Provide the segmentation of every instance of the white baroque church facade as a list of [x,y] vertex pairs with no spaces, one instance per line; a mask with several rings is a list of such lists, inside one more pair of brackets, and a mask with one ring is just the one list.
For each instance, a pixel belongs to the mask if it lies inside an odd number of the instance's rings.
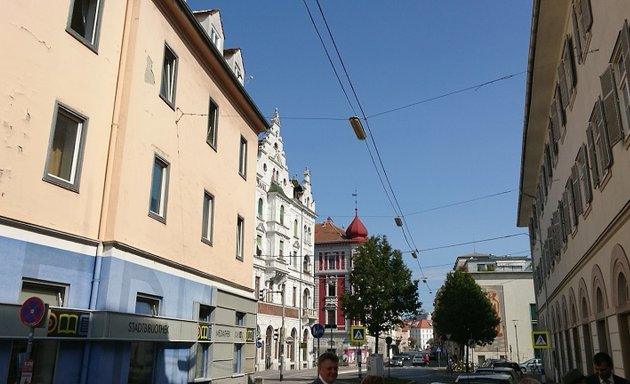
[[254,264],[254,288],[259,299],[258,304],[256,370],[277,369],[290,370],[312,368],[316,357],[313,353],[313,340],[309,328],[316,320],[316,312],[314,308],[314,276],[313,263],[314,247],[315,203],[312,195],[309,170],[305,169],[301,180],[290,176],[280,133],[280,119],[277,108],[273,114],[270,128],[258,142],[257,170],[255,247]]

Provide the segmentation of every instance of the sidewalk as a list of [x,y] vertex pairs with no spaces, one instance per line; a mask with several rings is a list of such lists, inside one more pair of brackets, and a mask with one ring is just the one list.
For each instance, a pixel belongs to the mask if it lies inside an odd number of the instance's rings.
[[[282,383],[280,380],[280,374],[279,370],[269,370],[259,371],[252,374],[253,379],[255,380],[259,378],[262,379],[263,383],[259,382],[255,384],[276,384],[280,383],[287,384],[297,384],[312,383],[317,377],[317,368],[309,368],[311,369],[294,370],[284,371]],[[342,367],[339,367],[339,374],[336,383],[343,384],[345,379],[353,379],[358,377],[358,368],[355,366],[346,366]],[[366,371],[365,367],[362,367],[362,374],[365,375]]]

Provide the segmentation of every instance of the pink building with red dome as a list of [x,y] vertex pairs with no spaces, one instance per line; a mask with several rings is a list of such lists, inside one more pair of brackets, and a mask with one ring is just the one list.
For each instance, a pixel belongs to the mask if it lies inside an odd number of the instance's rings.
[[[355,208],[355,216],[351,222],[345,230],[335,225],[330,217],[323,222],[315,224],[315,299],[318,322],[327,327],[325,335],[320,339],[320,352],[327,350],[334,352],[350,363],[355,362],[355,345],[349,345],[349,336],[350,325],[357,325],[353,322],[346,319],[340,304],[340,298],[346,290],[350,289],[349,276],[353,268],[352,259],[359,245],[366,242],[368,238],[368,230],[359,218]],[[367,346],[363,346],[365,352]]]

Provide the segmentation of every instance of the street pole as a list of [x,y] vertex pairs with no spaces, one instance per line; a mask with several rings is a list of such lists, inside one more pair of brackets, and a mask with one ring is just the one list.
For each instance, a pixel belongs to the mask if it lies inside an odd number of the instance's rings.
[[517,357],[516,362],[520,362],[520,358],[519,343],[518,338],[517,321],[519,320],[511,320],[514,322],[515,334],[516,341]]
[[285,328],[285,287],[283,284],[281,293],[282,307],[282,313],[281,328],[279,337],[280,341],[280,358],[279,377],[279,381],[283,381],[284,356],[284,344],[285,336],[284,338]]

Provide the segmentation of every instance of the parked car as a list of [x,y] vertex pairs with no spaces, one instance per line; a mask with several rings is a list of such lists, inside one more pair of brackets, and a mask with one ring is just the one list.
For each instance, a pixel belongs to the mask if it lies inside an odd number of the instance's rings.
[[522,371],[520,365],[517,363],[512,361],[506,360],[495,360],[491,362],[491,367],[507,367],[512,368],[520,375],[522,375]]
[[530,372],[541,372],[542,366],[542,360],[538,358],[532,358],[520,364],[520,368],[523,373]]
[[511,375],[502,374],[496,373],[489,372],[485,373],[476,373],[460,374],[457,378],[455,382],[465,384],[514,384],[518,383],[516,382]]
[[401,367],[403,366],[403,357],[400,355],[395,355],[391,357],[389,362],[389,366],[394,367],[398,366]]
[[518,382],[521,378],[520,370],[518,371],[511,367],[480,367],[474,372],[479,373],[483,373],[488,372],[492,373],[507,374],[513,377],[514,381]]

